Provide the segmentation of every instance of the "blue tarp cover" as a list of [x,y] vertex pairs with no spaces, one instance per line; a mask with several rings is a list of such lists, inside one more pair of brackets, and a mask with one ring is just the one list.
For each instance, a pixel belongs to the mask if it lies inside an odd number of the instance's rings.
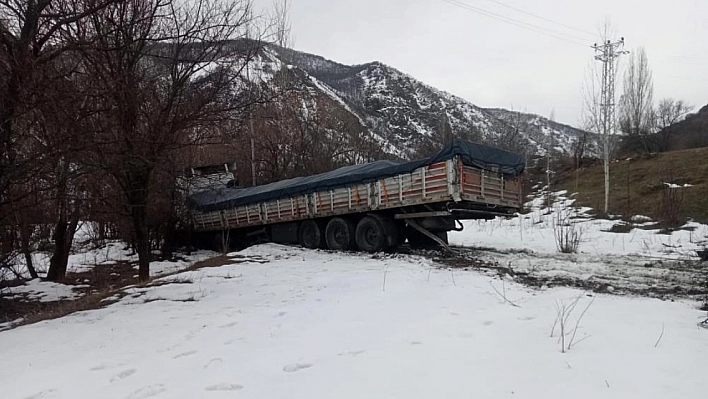
[[318,191],[322,191],[357,183],[365,183],[392,176],[409,173],[422,166],[449,160],[459,155],[464,164],[508,176],[516,176],[523,172],[526,160],[520,155],[499,149],[456,139],[433,157],[411,162],[377,161],[365,164],[348,166],[317,175],[290,179],[248,188],[236,188],[218,187],[196,193],[190,196],[189,201],[192,208],[202,212],[228,209],[239,206],[259,202],[290,197]]

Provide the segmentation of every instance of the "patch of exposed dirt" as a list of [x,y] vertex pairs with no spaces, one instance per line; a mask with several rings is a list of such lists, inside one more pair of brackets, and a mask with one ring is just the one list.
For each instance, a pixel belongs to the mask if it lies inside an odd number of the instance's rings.
[[577,288],[598,293],[606,293],[620,295],[635,295],[670,300],[683,298],[708,301],[708,263],[690,260],[651,260],[642,265],[645,268],[653,268],[680,276],[689,282],[683,283],[678,279],[673,279],[664,277],[655,279],[654,283],[650,281],[635,282],[631,275],[624,275],[621,271],[616,274],[596,274],[589,278],[577,278],[570,273],[566,274],[540,273],[529,269],[520,270],[513,268],[510,261],[507,265],[503,262],[484,260],[490,258],[490,253],[502,254],[502,251],[487,251],[483,249],[470,249],[457,247],[457,254],[453,255],[427,251],[417,254],[430,258],[444,267],[457,269],[482,271],[499,277],[510,276],[517,282],[535,288],[546,288],[560,286]]

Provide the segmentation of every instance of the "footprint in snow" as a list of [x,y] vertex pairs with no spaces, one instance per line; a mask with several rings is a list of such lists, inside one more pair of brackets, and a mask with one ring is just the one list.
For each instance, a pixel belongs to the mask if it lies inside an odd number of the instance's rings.
[[223,359],[221,358],[212,358],[208,363],[203,366],[205,369],[217,364],[223,363]]
[[144,399],[156,396],[163,392],[167,390],[163,384],[155,384],[157,385],[152,385],[141,388],[135,391],[125,398],[127,399]]
[[185,352],[173,356],[173,359],[177,359],[183,357],[189,356],[197,353],[197,351],[196,350],[193,350]]
[[288,372],[293,372],[308,368],[312,366],[312,364],[304,364],[297,363],[293,364],[289,364],[283,367],[283,371]]
[[489,320],[488,321],[484,321],[483,324],[485,326],[489,326],[493,324],[494,324],[494,322]]
[[203,388],[207,391],[232,391],[244,389],[242,385],[236,384],[221,383],[213,385]]
[[45,390],[29,396],[24,397],[23,399],[39,399],[47,397],[47,395],[49,395],[54,392],[56,391],[52,389],[48,389],[50,390]]
[[98,371],[115,368],[122,366],[125,363],[104,363],[94,366],[89,369],[91,371]]
[[127,369],[111,377],[110,382],[113,383],[120,380],[124,379],[134,374],[137,370],[135,369]]
[[275,317],[282,317],[286,315],[288,313],[284,311],[280,311],[282,312],[278,312]]
[[361,354],[366,352],[366,350],[356,350],[354,351],[350,351],[343,353],[339,353],[338,356],[348,355],[353,356],[357,356]]
[[236,326],[239,323],[236,321],[224,325],[218,326],[221,328],[228,328]]
[[236,342],[242,342],[246,340],[242,337],[238,337],[238,338],[228,340],[223,343],[223,345],[230,345]]

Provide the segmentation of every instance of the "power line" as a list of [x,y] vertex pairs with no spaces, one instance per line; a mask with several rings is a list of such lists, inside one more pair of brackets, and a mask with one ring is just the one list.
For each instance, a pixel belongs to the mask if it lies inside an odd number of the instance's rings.
[[596,33],[590,32],[586,30],[552,20],[548,18],[529,12],[504,3],[496,0],[485,0],[499,5],[516,11],[539,19],[573,30],[590,35],[594,37],[596,36]]
[[[499,14],[489,11],[455,0],[441,0],[447,3],[494,19],[545,35],[553,38],[584,47],[589,47],[581,42],[586,39],[563,34],[564,33],[545,28],[529,23],[521,21]],[[571,38],[578,39],[576,40],[571,40]]]

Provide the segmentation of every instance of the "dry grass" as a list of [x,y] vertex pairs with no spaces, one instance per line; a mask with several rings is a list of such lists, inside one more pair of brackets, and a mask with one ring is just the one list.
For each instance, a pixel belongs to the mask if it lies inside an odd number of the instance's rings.
[[[681,219],[690,218],[700,222],[708,222],[708,160],[708,148],[669,152],[630,160],[620,160],[611,164],[610,172],[611,180],[610,203],[610,212],[623,214],[628,216],[638,214],[649,216],[656,220],[661,220],[661,206],[666,187],[663,183],[689,184],[693,187],[683,188],[683,201],[680,214]],[[598,165],[581,169],[579,176],[577,196],[579,205],[602,209],[604,198],[604,179],[602,166]],[[558,189],[566,189],[570,192],[575,192],[575,171],[568,170],[564,173],[557,174],[558,180],[555,185]]]

